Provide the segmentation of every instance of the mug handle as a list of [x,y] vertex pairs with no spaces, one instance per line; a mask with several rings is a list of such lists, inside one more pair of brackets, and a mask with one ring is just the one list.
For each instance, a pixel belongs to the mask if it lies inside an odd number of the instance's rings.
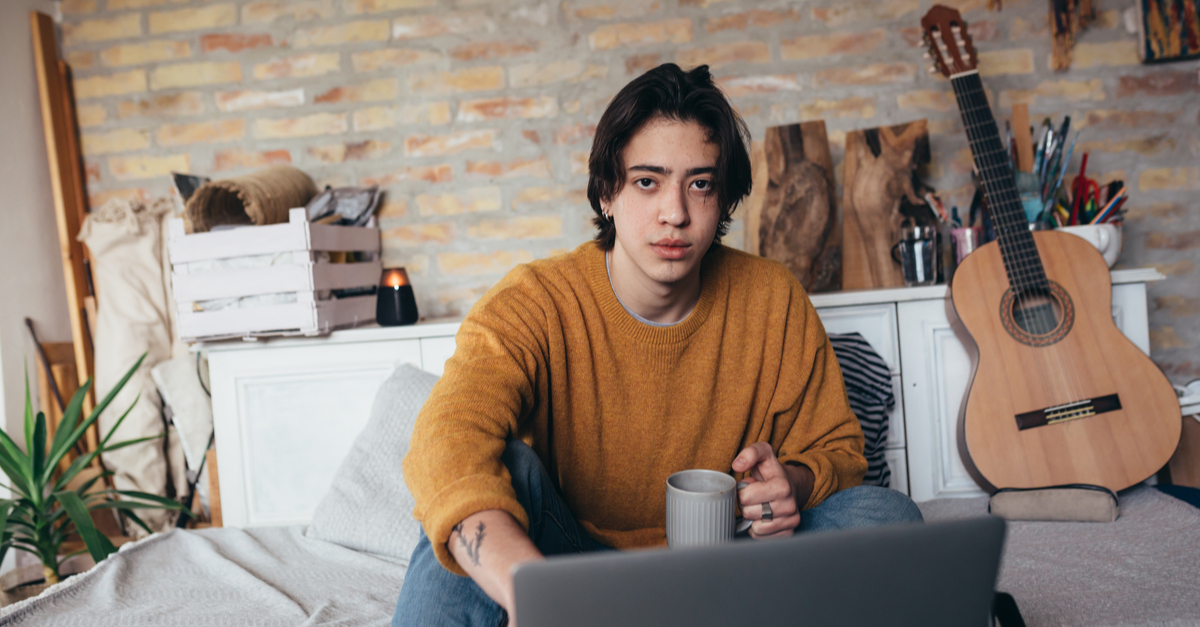
[[895,263],[903,265],[898,249],[902,242],[896,242],[891,248],[891,256]]
[[[752,525],[754,521],[752,520],[747,520],[740,516],[735,519],[735,534],[740,534],[746,532]],[[739,491],[749,485],[749,483],[738,481],[735,488]]]
[[1104,228],[1097,228],[1097,233],[1099,241],[1099,248],[1102,253],[1106,252],[1109,246],[1110,240],[1110,234],[1108,229]]

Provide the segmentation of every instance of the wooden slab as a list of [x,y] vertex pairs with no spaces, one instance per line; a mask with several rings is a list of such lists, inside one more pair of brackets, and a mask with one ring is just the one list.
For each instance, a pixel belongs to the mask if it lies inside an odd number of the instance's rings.
[[929,142],[926,119],[904,124],[850,132],[846,137],[842,210],[843,220],[843,238],[842,255],[843,289],[849,290],[904,286],[902,271],[890,254],[897,232],[904,218],[901,209],[902,199],[913,205],[926,206],[914,189],[913,174],[918,167],[930,160]]
[[[88,295],[84,248],[77,238],[86,210],[86,197],[73,100],[71,95],[69,69],[58,57],[53,18],[42,13],[32,11],[30,15],[37,77],[59,238],[78,376],[86,381],[94,373],[92,342],[85,323],[84,300]],[[94,393],[90,392],[84,403],[84,414],[89,413],[94,404]]]
[[811,122],[767,128],[762,150],[752,150],[754,190],[749,207],[747,225],[747,250],[782,263],[794,273],[809,293],[841,290],[841,227],[836,204],[832,161],[824,121]]
[[1018,168],[1020,172],[1033,173],[1034,159],[1028,107],[1026,103],[1013,104],[1012,125],[1017,150]]

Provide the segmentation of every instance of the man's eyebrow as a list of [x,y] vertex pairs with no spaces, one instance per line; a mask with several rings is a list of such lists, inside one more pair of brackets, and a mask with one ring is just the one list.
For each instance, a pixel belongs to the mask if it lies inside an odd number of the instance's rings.
[[[669,175],[673,172],[668,168],[661,166],[642,164],[644,165],[635,165],[628,168],[629,171],[646,171],[662,175]],[[711,173],[715,171],[715,167],[700,167],[688,169],[684,175],[689,177],[694,175]]]

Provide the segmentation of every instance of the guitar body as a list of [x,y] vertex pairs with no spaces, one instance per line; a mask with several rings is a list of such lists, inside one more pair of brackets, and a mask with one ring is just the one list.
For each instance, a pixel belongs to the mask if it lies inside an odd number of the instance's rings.
[[[1085,239],[1053,231],[1038,231],[1032,236],[1053,295],[1038,302],[1015,300],[999,245],[993,241],[967,256],[954,274],[951,292],[953,315],[974,343],[974,372],[959,415],[958,437],[961,458],[974,479],[985,488],[1033,488],[1078,483],[1098,485],[1117,491],[1149,478],[1165,465],[1178,445],[1181,429],[1178,401],[1170,383],[1157,366],[1117,329],[1111,314],[1111,278],[1104,259]],[[1027,312],[1039,310],[1057,312],[1039,320]]]

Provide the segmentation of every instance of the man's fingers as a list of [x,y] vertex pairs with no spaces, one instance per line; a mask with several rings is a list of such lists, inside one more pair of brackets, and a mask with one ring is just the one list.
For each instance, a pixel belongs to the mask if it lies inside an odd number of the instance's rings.
[[785,499],[780,501],[775,501],[767,500],[759,501],[754,504],[742,504],[742,514],[744,518],[751,520],[761,520],[764,509],[761,503],[769,503],[772,511],[772,517],[776,520],[796,514],[797,512],[794,500],[789,499]]
[[771,502],[780,501],[785,503],[791,501],[794,509],[794,500],[791,494],[791,485],[785,480],[777,480],[772,482],[750,481],[746,487],[738,491],[738,502],[744,509],[750,506],[758,505],[764,502]]
[[745,448],[737,455],[732,463],[732,469],[736,472],[746,472],[760,463],[762,459],[769,456],[773,458],[773,452],[769,444],[762,442],[757,442]]
[[791,537],[795,529],[799,526],[801,514],[797,513],[792,515],[781,517],[777,516],[774,520],[770,521],[757,520],[751,526],[749,530],[749,535],[755,539],[771,539]]

